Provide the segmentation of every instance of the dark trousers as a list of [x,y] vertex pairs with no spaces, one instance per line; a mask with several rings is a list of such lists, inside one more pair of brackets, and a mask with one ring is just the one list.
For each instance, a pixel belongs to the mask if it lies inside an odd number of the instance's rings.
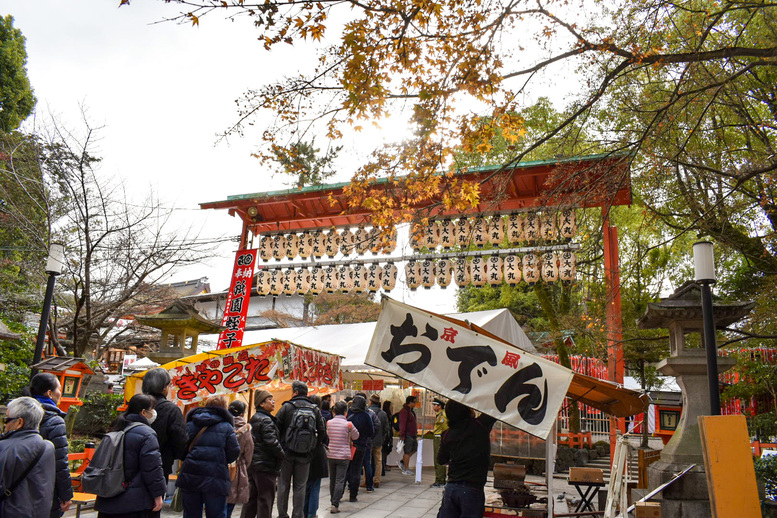
[[316,516],[319,506],[320,490],[322,478],[318,478],[313,480],[309,479],[306,485],[306,492],[305,503],[303,513],[305,518],[312,518]]
[[289,494],[293,487],[292,501],[293,505],[292,518],[303,518],[303,511],[305,502],[306,486],[310,469],[310,458],[302,457],[287,456],[282,462],[280,475],[278,483],[277,509],[279,518],[289,518],[288,509],[288,504]]
[[346,477],[348,472],[349,460],[333,459],[328,459],[329,474],[330,482],[330,502],[335,507],[339,507],[339,504],[344,492],[346,481]]
[[484,514],[485,497],[483,488],[477,488],[464,484],[453,482],[448,482],[444,491],[442,504],[437,516],[437,518],[482,518]]
[[155,511],[147,510],[149,511],[141,511],[129,513],[115,514],[109,514],[101,512],[98,512],[98,518],[159,518],[160,514],[160,511],[153,512]]
[[183,518],[202,518],[203,506],[205,509],[205,514],[206,518],[225,518],[226,514],[226,505],[227,495],[215,495],[211,493],[204,493],[182,490],[183,512]]
[[242,506],[241,518],[271,518],[273,505],[275,500],[277,482],[278,478],[278,474],[249,469],[249,480],[250,484],[249,501]]
[[347,477],[350,496],[352,498],[356,498],[359,488],[364,460],[367,450],[366,446],[356,446],[354,455],[349,465]]
[[365,483],[366,489],[374,489],[374,466],[370,447],[368,447],[365,452],[364,460],[363,460]]

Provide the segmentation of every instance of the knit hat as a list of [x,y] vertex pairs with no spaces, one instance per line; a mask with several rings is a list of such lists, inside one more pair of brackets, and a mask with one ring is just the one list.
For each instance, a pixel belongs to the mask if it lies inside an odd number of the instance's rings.
[[380,403],[380,399],[379,395],[375,394],[374,394],[370,396],[370,401],[374,403]]
[[266,390],[259,390],[256,392],[255,399],[255,404],[258,406],[262,403],[268,398],[273,396],[272,393]]

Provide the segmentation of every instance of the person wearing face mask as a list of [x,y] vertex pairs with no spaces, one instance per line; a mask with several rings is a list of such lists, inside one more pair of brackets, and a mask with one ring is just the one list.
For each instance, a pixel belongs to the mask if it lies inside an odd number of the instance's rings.
[[50,518],[58,518],[69,509],[73,495],[72,485],[68,463],[68,444],[67,433],[64,418],[66,414],[57,407],[62,395],[60,380],[51,373],[38,373],[32,378],[29,389],[30,395],[42,405],[44,411],[44,415],[40,423],[39,434],[46,440],[50,441],[55,446],[55,484]]
[[143,393],[153,396],[156,402],[157,419],[151,424],[151,428],[156,432],[162,457],[164,475],[167,480],[172,471],[172,466],[175,459],[183,459],[186,453],[188,437],[182,413],[180,409],[172,402],[167,399],[171,384],[171,379],[167,370],[160,368],[155,368],[148,371],[143,377],[142,388]]
[[162,460],[156,434],[150,426],[156,419],[155,400],[151,395],[137,394],[130,399],[125,412],[116,420],[112,431],[122,430],[133,422],[141,424],[128,429],[124,436],[124,469],[126,480],[126,490],[118,495],[110,498],[97,497],[95,507],[98,512],[98,518],[155,518],[160,516],[166,485],[162,465]]

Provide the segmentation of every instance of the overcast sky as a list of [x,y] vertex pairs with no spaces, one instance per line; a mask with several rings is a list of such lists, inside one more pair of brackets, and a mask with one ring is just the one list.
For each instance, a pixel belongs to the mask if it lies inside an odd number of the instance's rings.
[[[85,106],[91,124],[103,127],[95,153],[103,159],[102,172],[125,179],[135,196],[144,196],[151,187],[162,195],[166,205],[180,208],[181,219],[202,226],[202,236],[212,238],[240,235],[240,222],[223,211],[200,211],[198,203],[227,199],[226,196],[284,188],[284,178],[272,178],[250,154],[257,144],[256,133],[215,145],[216,135],[236,120],[235,99],[249,87],[258,87],[272,79],[300,71],[316,57],[310,47],[297,45],[266,52],[249,20],[230,22],[217,12],[201,20],[200,27],[157,22],[178,12],[177,7],[160,1],[134,0],[131,6],[118,7],[119,0],[0,0],[0,14],[11,14],[27,40],[28,73],[38,101],[38,120],[51,111],[74,130],[80,128],[80,105]],[[227,289],[236,246],[227,244],[210,264],[181,271],[167,281],[178,281],[208,276],[215,291]],[[436,311],[453,311],[453,288],[441,293],[396,291],[391,294],[400,300]],[[344,142],[350,157],[367,150],[356,140]],[[344,166],[335,180],[346,181],[353,171]],[[398,122],[382,135],[397,135],[403,124]],[[31,130],[35,121],[27,120],[26,129]]]

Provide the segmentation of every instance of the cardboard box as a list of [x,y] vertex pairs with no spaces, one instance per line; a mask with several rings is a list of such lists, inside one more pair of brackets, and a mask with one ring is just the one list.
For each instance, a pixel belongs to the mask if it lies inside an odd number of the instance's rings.
[[660,502],[637,502],[635,509],[635,518],[661,518],[661,506]]
[[570,467],[569,474],[569,482],[576,482],[603,483],[603,469],[593,468]]

